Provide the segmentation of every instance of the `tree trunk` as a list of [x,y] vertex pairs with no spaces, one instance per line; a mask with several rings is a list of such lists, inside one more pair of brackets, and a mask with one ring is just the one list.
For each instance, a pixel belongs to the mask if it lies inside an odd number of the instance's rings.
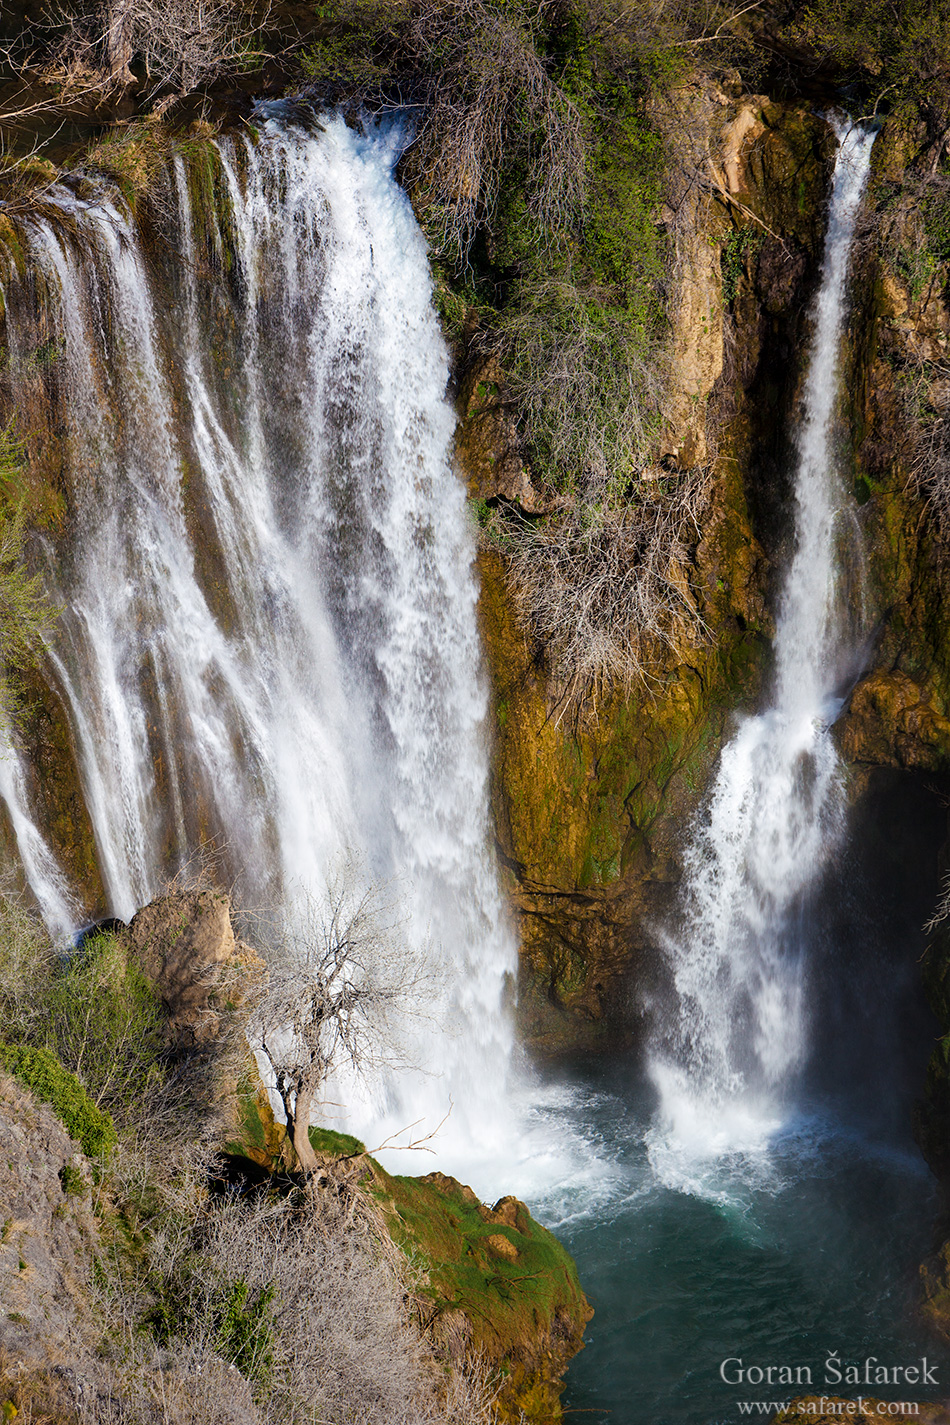
[[129,65],[133,57],[133,51],[131,37],[131,19],[135,0],[109,0],[107,7],[106,52],[110,79],[126,86],[134,81]]
[[298,1090],[292,1111],[285,1099],[288,1134],[301,1171],[307,1178],[317,1171],[319,1164],[309,1138],[309,1127],[316,1085],[305,1081],[302,1087]]

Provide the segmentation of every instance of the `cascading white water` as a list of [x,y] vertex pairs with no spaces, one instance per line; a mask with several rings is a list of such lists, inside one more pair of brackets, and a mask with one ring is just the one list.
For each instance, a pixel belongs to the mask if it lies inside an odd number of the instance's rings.
[[776,1124],[783,1089],[804,1055],[806,1028],[806,970],[801,918],[803,897],[815,883],[842,829],[843,807],[839,762],[830,731],[855,662],[860,620],[858,579],[846,579],[843,572],[860,557],[835,466],[834,421],[847,282],[855,221],[869,166],[874,131],[835,122],[839,139],[822,270],[797,446],[796,543],[778,614],[775,645],[776,675],[771,708],[744,721],[723,752],[710,798],[686,852],[679,928],[665,938],[676,990],[676,1022],[652,1057],[651,1072],[662,1098],[652,1144],[655,1165],[668,1172],[672,1155],[713,1156],[761,1144]]
[[70,720],[110,912],[126,918],[161,889],[162,878],[208,835],[223,843],[250,902],[294,915],[352,852],[398,900],[406,960],[418,967],[439,950],[449,968],[440,999],[406,1045],[427,1072],[376,1085],[358,1105],[347,1083],[347,1109],[329,1111],[374,1145],[415,1119],[431,1130],[454,1102],[439,1156],[450,1167],[512,1148],[503,1108],[512,1037],[502,998],[516,959],[489,850],[484,688],[477,637],[474,547],[462,487],[449,459],[454,418],[445,396],[449,362],[432,305],[427,253],[408,201],[392,175],[402,142],[398,127],[363,135],[332,118],[320,130],[284,120],[280,106],[263,106],[258,135],[221,141],[216,212],[195,211],[184,161],[175,164],[167,219],[176,253],[173,301],[157,302],[153,272],[131,219],[110,191],[80,198],[71,187],[53,193],[65,216],[23,223],[24,246],[43,277],[62,354],[58,363],[74,524],[63,564],[49,569],[54,597],[67,609],[50,659]]

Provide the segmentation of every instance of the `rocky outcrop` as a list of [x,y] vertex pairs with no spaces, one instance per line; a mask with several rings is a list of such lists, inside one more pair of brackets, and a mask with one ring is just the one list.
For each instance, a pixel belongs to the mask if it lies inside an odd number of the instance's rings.
[[[507,1195],[490,1207],[480,1202],[471,1188],[438,1171],[422,1177],[392,1176],[366,1153],[365,1146],[352,1136],[313,1126],[309,1138],[322,1167],[316,1177],[316,1190],[345,1202],[347,1215],[364,1214],[407,1256],[416,1271],[416,1317],[439,1357],[461,1368],[480,1360],[502,1386],[496,1405],[500,1425],[555,1425],[562,1420],[560,1401],[566,1367],[583,1345],[584,1329],[593,1313],[581,1287],[572,1258],[553,1234],[539,1224],[520,1200]],[[254,1068],[250,1067],[239,1085],[239,1120],[227,1144],[232,1176],[257,1178],[250,1164],[281,1176],[287,1172],[286,1132],[277,1121]]]
[[223,892],[207,889],[178,892],[154,900],[135,915],[123,935],[135,960],[160,999],[165,1013],[166,1034],[180,1048],[210,1044],[221,1036],[223,1017],[237,1004],[248,996],[265,972],[263,963],[252,949],[235,939],[230,917],[230,900]]
[[425,1284],[422,1290],[431,1338],[460,1365],[474,1355],[487,1361],[502,1383],[497,1403],[500,1425],[518,1425],[521,1421],[552,1425],[563,1419],[559,1401],[566,1365],[582,1346],[584,1329],[593,1313],[580,1287],[572,1259],[552,1234],[535,1221],[524,1204],[509,1195],[489,1209],[468,1187],[438,1172],[422,1178],[394,1178],[373,1164],[375,1179],[394,1240],[424,1263]]
[[858,503],[862,539],[868,558],[866,595],[870,623],[877,626],[839,731],[842,750],[849,762],[942,772],[950,770],[950,568],[939,513],[918,458],[940,418],[945,354],[950,343],[950,306],[947,299],[949,267],[928,249],[916,179],[907,166],[913,154],[912,135],[897,121],[886,125],[875,146],[864,243],[859,245],[855,289],[857,300],[851,325],[850,415],[857,439],[853,489]]
[[[780,330],[790,315],[798,317],[820,244],[825,194],[834,144],[826,124],[803,106],[777,104],[764,95],[731,95],[700,79],[666,96],[656,116],[676,154],[665,218],[675,249],[675,280],[671,310],[673,382],[666,413],[665,452],[684,468],[705,463],[722,448],[722,405],[735,412],[744,404],[738,388],[749,389],[764,355],[770,362],[787,343]],[[785,374],[794,380],[796,363],[793,358]]]
[[[729,715],[754,701],[768,660],[770,574],[789,532],[785,431],[798,377],[804,322],[821,246],[825,197],[834,141],[825,123],[801,106],[774,103],[763,97],[737,97],[699,81],[669,95],[658,115],[674,154],[674,183],[662,216],[676,257],[671,342],[674,377],[663,440],[667,465],[710,469],[709,492],[692,553],[691,586],[711,635],[699,645],[661,654],[648,686],[603,694],[580,711],[566,704],[521,618],[506,576],[504,550],[483,553],[481,619],[494,693],[494,812],[499,848],[521,924],[522,953],[519,1004],[523,1035],[538,1052],[604,1047],[637,1037],[643,1002],[663,970],[649,930],[669,905],[678,879],[682,838],[708,780]],[[463,386],[459,453],[474,495],[511,500],[529,513],[541,508],[501,417],[496,387]]]

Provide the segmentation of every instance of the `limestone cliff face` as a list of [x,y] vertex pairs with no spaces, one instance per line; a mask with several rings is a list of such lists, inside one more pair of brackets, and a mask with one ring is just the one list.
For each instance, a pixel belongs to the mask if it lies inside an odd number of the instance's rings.
[[[942,772],[950,769],[950,562],[931,498],[915,476],[920,444],[939,415],[928,404],[940,401],[939,375],[950,338],[950,307],[947,302],[947,268],[942,263],[920,287],[894,267],[893,254],[871,254],[860,281],[867,296],[854,327],[852,416],[858,440],[854,490],[863,504],[862,519],[869,558],[869,599],[876,624],[874,646],[868,650],[867,669],[855,688],[841,730],[841,747],[849,762]],[[913,241],[913,234],[891,223],[891,246]]]
[[[607,695],[578,714],[564,707],[508,586],[503,552],[481,556],[483,630],[494,691],[495,757],[494,809],[500,849],[520,918],[523,946],[520,1010],[524,1035],[538,1051],[596,1047],[637,1034],[638,1000],[660,972],[648,929],[669,904],[678,878],[682,836],[704,790],[730,713],[755,699],[768,660],[770,571],[785,538],[785,431],[798,377],[803,326],[817,271],[834,140],[824,122],[802,107],[731,95],[700,83],[673,92],[658,115],[674,153],[674,178],[663,214],[675,260],[670,343],[674,374],[663,439],[666,464],[710,470],[709,495],[693,550],[692,583],[711,636],[658,666],[649,687]],[[496,372],[485,372],[463,385],[459,454],[475,497],[514,502],[533,515],[542,501],[518,455],[516,433],[497,416],[488,418]]]
[[17,1379],[44,1377],[51,1400],[64,1405],[82,1386],[82,1359],[95,1339],[95,1327],[89,1308],[92,1251],[98,1237],[89,1194],[91,1179],[88,1163],[49,1108],[40,1104],[9,1076],[0,1073],[0,1209],[3,1219],[0,1255],[0,1395],[6,1400]]

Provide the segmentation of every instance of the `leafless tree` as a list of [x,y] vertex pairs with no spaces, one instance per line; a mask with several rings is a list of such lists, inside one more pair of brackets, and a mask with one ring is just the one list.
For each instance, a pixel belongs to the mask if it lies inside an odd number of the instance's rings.
[[250,1018],[249,1039],[270,1062],[287,1121],[287,1133],[302,1173],[309,1175],[319,1166],[307,1133],[320,1091],[332,1069],[345,1062],[361,1073],[381,1063],[396,1068],[403,1059],[397,1030],[403,1015],[412,1010],[428,979],[427,971],[410,963],[401,952],[398,918],[377,887],[354,892],[355,871],[349,868],[331,881],[321,902],[307,907],[303,926],[284,934],[270,953],[269,985]]

